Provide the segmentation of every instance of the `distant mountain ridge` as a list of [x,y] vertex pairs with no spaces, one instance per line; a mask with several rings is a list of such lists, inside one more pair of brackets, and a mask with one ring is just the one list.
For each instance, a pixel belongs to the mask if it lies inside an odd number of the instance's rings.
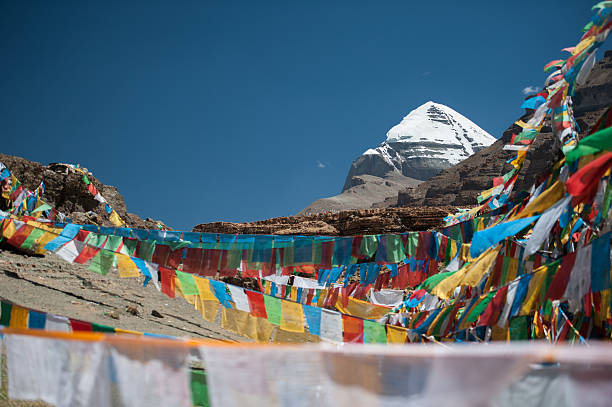
[[303,210],[300,215],[342,210],[371,208],[386,200],[396,200],[399,191],[409,187],[414,187],[423,181],[456,164],[480,150],[492,144],[496,139],[465,117],[447,106],[429,101],[411,112],[387,132],[386,139],[375,148],[368,149],[352,163],[340,195],[317,200]]

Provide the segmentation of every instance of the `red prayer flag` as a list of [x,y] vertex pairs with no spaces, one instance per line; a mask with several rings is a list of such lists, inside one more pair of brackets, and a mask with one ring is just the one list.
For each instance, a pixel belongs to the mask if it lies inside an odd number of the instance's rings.
[[187,248],[186,256],[183,262],[183,271],[189,273],[199,273],[201,269],[202,265],[202,261],[203,249],[199,248]]
[[491,300],[480,317],[479,321],[477,325],[480,326],[484,325],[487,326],[492,326],[496,324],[499,318],[499,315],[505,305],[508,286],[502,286],[497,292]]
[[556,300],[561,298],[565,292],[575,260],[576,252],[572,252],[564,256],[563,260],[561,265],[553,277],[545,297],[547,299]]
[[6,241],[15,247],[19,248],[25,241],[34,229],[33,227],[27,224],[21,226],[11,238]]
[[355,317],[343,314],[342,316],[343,324],[343,341],[346,343],[363,343],[363,320]]
[[251,315],[255,317],[266,318],[267,320],[267,315],[265,307],[264,299],[262,294],[258,292],[248,290],[244,289],[246,294],[249,302]]
[[92,332],[92,326],[90,322],[86,322],[73,319],[70,318],[70,323],[73,331],[85,331]]
[[100,250],[99,248],[86,245],[74,260],[74,262],[80,264],[84,264],[95,256]]
[[597,190],[600,180],[608,169],[612,164],[612,152],[608,152],[584,166],[569,178],[565,184],[567,192],[575,198],[571,201],[572,206],[575,206],[582,202],[592,200]]
[[169,297],[174,299],[175,295],[175,273],[174,269],[171,269],[160,265],[159,270],[161,285],[161,291]]

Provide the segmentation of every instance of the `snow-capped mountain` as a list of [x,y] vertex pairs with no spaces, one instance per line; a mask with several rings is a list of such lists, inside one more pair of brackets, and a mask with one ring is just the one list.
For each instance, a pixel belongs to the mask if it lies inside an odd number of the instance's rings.
[[425,180],[460,162],[479,150],[492,144],[495,139],[467,118],[447,106],[429,101],[411,112],[399,123],[387,132],[386,139],[377,147],[366,151],[352,163],[343,188],[344,191],[361,183],[358,176],[366,174],[384,178],[393,173],[418,180]]

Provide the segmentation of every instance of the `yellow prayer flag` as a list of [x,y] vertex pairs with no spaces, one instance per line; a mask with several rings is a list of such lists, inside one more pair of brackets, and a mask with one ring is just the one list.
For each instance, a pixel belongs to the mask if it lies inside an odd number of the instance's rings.
[[508,270],[507,273],[506,280],[501,283],[504,284],[513,280],[517,277],[518,265],[518,259],[516,258],[509,258]]
[[9,324],[10,328],[15,328],[26,329],[28,320],[29,310],[13,304],[11,310],[11,315]]
[[111,214],[109,215],[109,219],[112,224],[117,227],[121,227],[125,226],[125,222],[121,219],[115,210],[113,209]]
[[499,248],[498,246],[488,249],[470,263],[468,263],[455,273],[443,280],[433,288],[432,293],[433,294],[443,299],[449,299],[456,287],[463,285],[473,286],[479,283],[486,272],[488,272],[496,258]]
[[558,180],[543,193],[537,197],[520,212],[506,220],[509,221],[525,218],[533,215],[537,212],[543,212],[562,198],[565,194],[565,187],[563,183]]
[[281,300],[281,318],[280,329],[291,332],[304,332],[304,316],[302,308],[302,304],[289,301]]
[[298,287],[292,286],[291,288],[290,295],[290,299],[293,301],[297,302],[297,293]]
[[328,293],[329,289],[327,288],[320,290],[316,306],[323,308],[324,301]]
[[33,244],[32,248],[36,254],[44,254],[47,252],[44,248],[44,246],[52,240],[59,236],[53,233],[45,232],[45,233],[38,238],[37,238]]
[[438,283],[432,290],[431,294],[435,295],[443,299],[448,299],[456,287],[458,287],[461,281],[471,264],[472,263],[467,263],[463,267],[453,274]]
[[209,322],[214,322],[217,316],[218,310],[221,304],[217,301],[208,301],[202,300],[201,296],[196,296],[197,300],[195,303],[195,307],[201,314],[204,319]]
[[533,308],[537,299],[538,299],[541,288],[548,269],[549,268],[545,265],[540,267],[536,270],[533,273],[525,299],[522,305],[520,310],[519,315],[528,315]]
[[223,328],[240,335],[246,336],[247,328],[247,319],[250,314],[244,311],[222,307],[222,317],[221,324],[222,328]]
[[335,306],[338,311],[342,313],[361,318],[371,320],[378,319],[390,312],[391,308],[386,307],[370,303],[365,301],[350,297],[348,299],[348,303],[345,308],[342,303],[342,298],[339,297],[336,302]]
[[588,37],[587,37],[578,43],[575,47],[572,53],[572,55],[577,55],[592,45],[595,41],[597,37],[598,36],[592,35]]
[[210,283],[208,279],[200,277],[193,275],[193,279],[199,292],[200,297],[204,301],[214,301],[218,303],[219,301],[212,291],[210,287]]
[[10,239],[16,232],[16,228],[12,219],[3,219],[2,226],[2,236],[6,239]]
[[129,256],[121,254],[116,254],[117,266],[119,273],[120,278],[139,277],[141,273],[135,263],[131,260]]
[[406,343],[407,337],[407,328],[399,327],[391,325],[386,325],[387,331],[387,343],[399,343],[403,344]]
[[523,150],[521,151],[517,151],[517,157],[509,163],[516,169],[520,169],[523,163],[526,156],[527,150]]
[[462,285],[473,286],[479,283],[483,277],[490,269],[494,262],[499,250],[499,247],[493,247],[495,248],[490,248],[480,255],[471,265],[466,272],[460,284]]
[[266,319],[262,318],[255,317],[247,313],[247,317],[246,324],[241,335],[243,335],[258,342],[269,342],[271,335],[274,330],[275,326]]
[[471,244],[465,243],[461,246],[461,247],[459,251],[459,259],[465,262],[467,262],[471,260],[470,253],[470,248]]
[[457,242],[456,240],[452,240],[450,241],[451,243],[450,258],[452,259],[456,256],[457,252]]

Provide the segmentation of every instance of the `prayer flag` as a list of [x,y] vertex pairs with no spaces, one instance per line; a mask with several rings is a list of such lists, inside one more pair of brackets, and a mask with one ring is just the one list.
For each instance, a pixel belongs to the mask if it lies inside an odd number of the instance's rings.
[[282,300],[281,305],[281,315],[280,328],[286,331],[293,332],[304,332],[304,315],[302,311],[302,305],[298,303],[290,301]]

